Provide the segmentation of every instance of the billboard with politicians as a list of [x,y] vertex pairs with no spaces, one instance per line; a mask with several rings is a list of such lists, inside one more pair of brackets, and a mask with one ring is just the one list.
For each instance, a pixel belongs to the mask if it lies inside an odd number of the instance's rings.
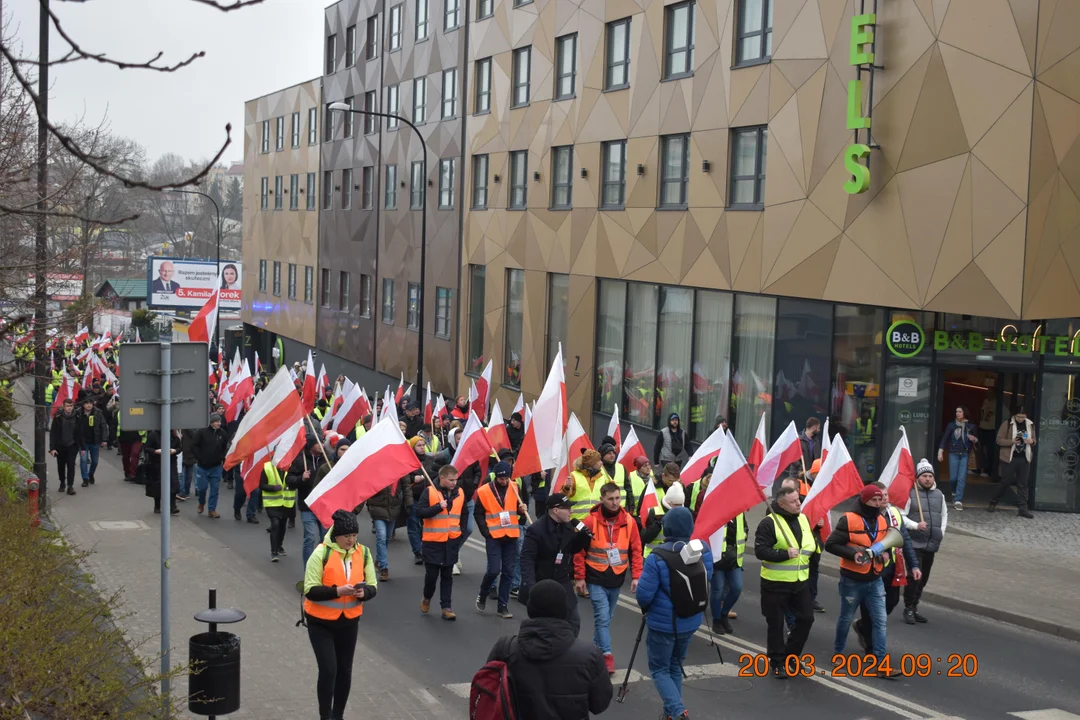
[[221,285],[220,306],[222,310],[240,310],[242,268],[239,262],[223,261],[219,264],[212,261],[152,256],[148,260],[148,305],[152,307],[191,310],[197,310],[203,306],[217,284]]

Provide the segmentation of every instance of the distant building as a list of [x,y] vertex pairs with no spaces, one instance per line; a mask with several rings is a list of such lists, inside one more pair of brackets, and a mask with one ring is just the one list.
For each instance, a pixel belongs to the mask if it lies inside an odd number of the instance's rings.
[[105,300],[113,309],[129,311],[144,308],[147,297],[147,280],[145,276],[137,278],[109,278],[103,281],[94,293],[95,297]]
[[226,186],[231,185],[233,179],[237,179],[239,182],[242,190],[244,186],[244,162],[232,162],[225,173],[224,177],[226,182]]

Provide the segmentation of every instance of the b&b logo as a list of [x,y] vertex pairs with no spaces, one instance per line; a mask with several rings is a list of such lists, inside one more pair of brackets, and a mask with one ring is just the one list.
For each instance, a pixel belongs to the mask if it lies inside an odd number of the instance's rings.
[[923,348],[925,343],[925,334],[920,325],[912,320],[902,319],[896,321],[889,327],[886,337],[886,343],[889,350],[896,358],[909,358],[917,356]]

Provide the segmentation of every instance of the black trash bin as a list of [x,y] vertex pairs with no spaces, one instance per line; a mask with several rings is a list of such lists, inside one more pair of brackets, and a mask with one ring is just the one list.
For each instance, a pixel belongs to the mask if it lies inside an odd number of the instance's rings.
[[240,639],[237,635],[226,632],[207,632],[193,635],[189,641],[189,658],[192,670],[189,674],[189,711],[198,715],[214,716],[236,712],[240,707]]

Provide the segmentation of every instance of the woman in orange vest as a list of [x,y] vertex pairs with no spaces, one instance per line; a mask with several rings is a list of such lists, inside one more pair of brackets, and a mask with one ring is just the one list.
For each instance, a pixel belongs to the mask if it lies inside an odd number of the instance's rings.
[[376,597],[377,581],[370,551],[365,547],[357,544],[358,526],[355,515],[347,510],[336,510],[332,516],[332,524],[323,541],[309,557],[305,571],[303,609],[309,636],[318,666],[317,693],[320,719],[343,718],[351,687],[352,667],[358,632],[358,621],[363,612],[363,603]]
[[429,486],[415,505],[416,516],[422,520],[422,555],[425,567],[425,574],[421,613],[428,613],[437,582],[440,586],[440,602],[442,619],[450,621],[457,620],[452,608],[453,567],[457,561],[465,523],[464,502],[464,493],[457,487],[458,471],[453,465],[445,465],[439,471],[439,489]]

